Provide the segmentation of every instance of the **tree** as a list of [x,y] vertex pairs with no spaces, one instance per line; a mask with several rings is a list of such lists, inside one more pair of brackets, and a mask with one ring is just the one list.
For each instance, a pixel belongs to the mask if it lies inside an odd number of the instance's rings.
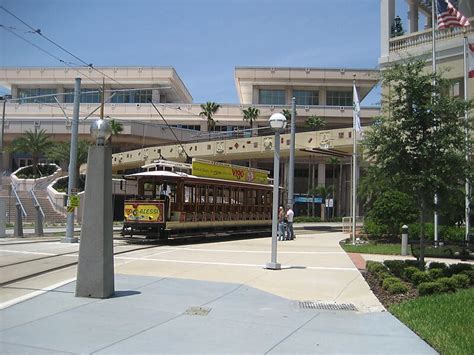
[[112,143],[112,137],[119,134],[124,131],[123,125],[122,123],[115,119],[111,119],[110,121],[110,125],[112,134],[110,138],[109,137],[109,142]]
[[385,114],[365,135],[363,146],[367,158],[372,161],[378,174],[388,181],[399,191],[407,193],[416,200],[420,222],[420,266],[424,261],[425,218],[428,208],[433,207],[433,197],[436,193],[443,194],[456,189],[461,185],[468,174],[472,174],[464,157],[465,151],[464,121],[459,119],[471,105],[458,98],[447,96],[450,83],[439,75],[423,72],[425,64],[423,61],[410,61],[405,64],[396,65],[383,72],[382,83],[389,93],[384,99],[386,100]]
[[[52,144],[48,150],[46,154],[48,158],[61,163],[65,163],[69,162],[70,158],[70,142],[58,142]],[[81,165],[87,163],[88,157],[88,152],[90,144],[88,141],[83,140],[79,140],[77,148],[77,163],[75,168],[76,172],[76,178],[79,179],[80,177],[79,171]],[[79,186],[77,183],[75,186]]]
[[[340,159],[339,159],[335,157],[330,157],[327,162],[331,165],[332,169],[332,194],[335,201],[335,193],[336,191],[335,184],[336,166],[340,164]],[[334,206],[332,212],[332,217],[334,217]],[[341,176],[338,177],[341,178]]]
[[32,157],[33,172],[37,172],[38,177],[41,174],[38,168],[39,157],[43,155],[49,148],[52,144],[52,142],[49,135],[47,134],[45,129],[38,130],[40,131],[35,130],[34,132],[30,130],[25,131],[23,135],[13,140],[13,141],[9,150],[13,152],[30,153]]
[[[309,194],[315,196],[320,197],[324,200],[328,198],[332,195],[333,191],[333,190],[332,186],[328,186],[320,185],[309,190]],[[325,208],[325,202],[321,203],[321,209]]]
[[305,127],[310,128],[317,131],[325,127],[326,125],[326,121],[321,118],[317,116],[309,116],[305,122]]
[[[251,128],[252,130],[253,128],[253,122],[257,120],[259,116],[260,112],[259,108],[249,107],[248,108],[243,110],[243,120],[249,123]],[[252,131],[252,135],[256,135],[253,133],[253,129]]]
[[200,105],[202,110],[199,114],[200,117],[206,118],[207,122],[208,130],[209,132],[214,130],[216,124],[214,118],[213,120],[213,115],[218,111],[221,106],[222,105],[217,104],[214,102],[206,102],[206,104],[202,104]]

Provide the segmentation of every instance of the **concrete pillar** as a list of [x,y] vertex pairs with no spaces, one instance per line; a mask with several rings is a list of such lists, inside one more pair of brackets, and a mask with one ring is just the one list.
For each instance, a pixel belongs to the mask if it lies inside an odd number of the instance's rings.
[[410,34],[411,33],[418,32],[419,13],[418,6],[418,1],[416,0],[410,0],[408,17],[409,17]]
[[327,105],[327,99],[326,101],[327,94],[327,90],[325,89],[320,89],[319,92],[319,105]]
[[35,225],[35,235],[38,236],[44,236],[43,227],[43,217],[39,205],[35,205],[36,214]]
[[16,205],[16,216],[14,228],[14,237],[23,237],[23,232],[22,217],[22,213],[21,206],[18,202]]
[[381,50],[380,61],[384,62],[388,61],[389,57],[389,43],[391,36],[391,27],[393,23],[395,16],[395,0],[381,0],[380,33],[381,44],[380,46]]
[[153,88],[152,91],[152,101],[155,103],[160,103],[161,101],[160,102],[160,97],[161,91],[157,88]]
[[[58,85],[56,88],[58,94],[60,93],[64,93],[65,91],[64,86],[62,85]],[[61,103],[62,103],[66,100],[64,100],[65,96],[63,95],[57,95],[57,100]]]
[[76,288],[76,297],[108,298],[114,294],[113,223],[112,196],[111,148],[104,146],[91,146],[89,150],[87,175],[85,195],[83,223],[81,233]]
[[318,181],[317,185],[320,186],[326,186],[326,164],[324,163],[318,163]]
[[6,233],[6,204],[4,199],[0,199],[0,238],[3,238],[7,236]]

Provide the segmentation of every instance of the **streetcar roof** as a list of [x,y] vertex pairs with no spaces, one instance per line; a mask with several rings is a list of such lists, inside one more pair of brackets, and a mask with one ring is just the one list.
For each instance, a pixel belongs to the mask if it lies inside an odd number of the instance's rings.
[[263,187],[271,187],[274,185],[266,184],[262,184],[254,183],[243,181],[239,181],[219,179],[214,178],[202,177],[196,176],[181,172],[177,172],[179,173],[163,170],[159,170],[153,171],[142,172],[131,174],[125,176],[126,179],[131,179],[159,177],[180,179],[178,178],[191,179],[201,181],[217,182],[221,183],[240,184]]

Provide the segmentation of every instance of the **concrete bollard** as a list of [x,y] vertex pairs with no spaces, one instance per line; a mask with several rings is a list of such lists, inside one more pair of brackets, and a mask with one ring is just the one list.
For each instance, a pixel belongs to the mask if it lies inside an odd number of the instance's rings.
[[401,251],[401,255],[404,256],[408,255],[408,227],[407,225],[403,225],[402,228],[402,240]]
[[23,237],[23,232],[22,217],[22,213],[21,206],[18,202],[16,205],[16,218],[14,228],[14,237]]
[[35,205],[36,212],[35,231],[35,235],[38,236],[44,236],[43,225],[43,217],[39,205]]
[[7,237],[6,232],[6,210],[5,201],[2,199],[0,199],[0,238],[2,238]]

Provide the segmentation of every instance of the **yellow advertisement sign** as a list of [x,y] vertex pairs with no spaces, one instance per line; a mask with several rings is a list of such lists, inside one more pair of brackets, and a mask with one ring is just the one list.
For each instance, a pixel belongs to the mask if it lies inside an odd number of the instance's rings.
[[146,222],[148,223],[153,222],[160,223],[164,223],[164,204],[155,202],[131,201],[126,201],[124,205],[124,217],[126,222]]
[[234,165],[215,162],[210,162],[194,159],[192,163],[192,174],[196,176],[212,178],[235,181],[247,182],[261,184],[268,184],[268,172],[263,170],[255,169]]
[[69,206],[72,207],[79,207],[79,196],[74,194],[73,193],[70,197],[70,199]]

